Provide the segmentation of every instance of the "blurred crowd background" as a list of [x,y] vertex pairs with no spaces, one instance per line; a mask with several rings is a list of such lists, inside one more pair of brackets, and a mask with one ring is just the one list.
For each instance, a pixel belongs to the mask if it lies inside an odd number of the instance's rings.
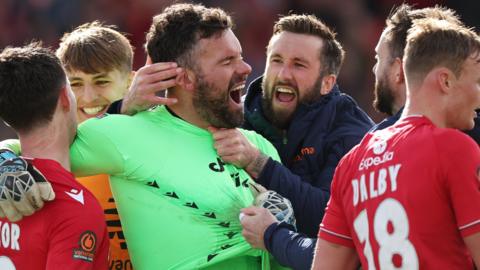
[[[233,17],[236,24],[235,32],[242,44],[245,60],[254,68],[249,81],[262,74],[265,63],[265,48],[272,33],[272,27],[278,16],[288,14],[289,12],[315,14],[335,30],[346,51],[346,58],[339,77],[339,84],[343,90],[354,97],[362,108],[377,122],[385,117],[372,109],[374,78],[372,71],[374,63],[374,48],[384,25],[384,21],[393,7],[404,2],[420,7],[442,5],[456,10],[467,25],[480,29],[480,0],[417,0],[413,1],[391,0],[209,0],[193,1],[207,6],[225,8]],[[121,31],[127,33],[135,49],[134,70],[139,68],[145,63],[145,53],[143,47],[146,32],[154,15],[160,13],[164,7],[174,2],[173,0],[0,0],[0,49],[9,46],[18,46],[33,40],[41,40],[46,44],[56,49],[60,38],[64,33],[83,23],[97,20],[118,26]],[[14,133],[1,122],[0,127],[0,139],[15,138]]]

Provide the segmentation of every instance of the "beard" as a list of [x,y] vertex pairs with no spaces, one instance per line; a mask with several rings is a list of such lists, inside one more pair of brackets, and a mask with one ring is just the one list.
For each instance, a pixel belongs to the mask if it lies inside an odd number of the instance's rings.
[[[323,76],[319,75],[317,79],[312,87],[306,89],[304,95],[301,99],[298,88],[294,83],[290,82],[276,81],[267,81],[265,75],[262,80],[262,88],[263,92],[262,97],[262,107],[264,114],[267,119],[271,123],[276,127],[280,129],[284,129],[288,128],[295,112],[299,104],[311,105],[321,99],[322,95],[321,96],[320,90],[322,83]],[[275,97],[275,89],[277,85],[288,86],[293,89],[297,98],[295,108],[293,111],[287,111],[279,109],[275,110],[273,106],[273,101]]]
[[374,108],[378,111],[382,113],[384,113],[391,116],[394,114],[393,109],[394,99],[393,92],[387,81],[385,77],[381,78],[375,82],[374,96],[375,96],[373,103]]
[[193,96],[193,104],[196,112],[206,121],[216,128],[233,128],[241,126],[244,120],[243,115],[243,105],[240,109],[234,108],[230,108],[229,105],[230,100],[229,90],[237,83],[245,79],[240,76],[233,76],[229,83],[228,89],[224,90],[220,89],[213,84],[206,81],[201,73],[197,72],[198,79],[197,80],[197,89]]

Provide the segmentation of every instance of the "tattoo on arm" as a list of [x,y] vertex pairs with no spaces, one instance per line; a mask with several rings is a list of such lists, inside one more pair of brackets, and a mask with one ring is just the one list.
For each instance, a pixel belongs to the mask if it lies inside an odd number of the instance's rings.
[[257,178],[260,174],[265,166],[269,158],[269,157],[264,154],[261,152],[259,152],[259,155],[246,167],[246,171],[254,178]]

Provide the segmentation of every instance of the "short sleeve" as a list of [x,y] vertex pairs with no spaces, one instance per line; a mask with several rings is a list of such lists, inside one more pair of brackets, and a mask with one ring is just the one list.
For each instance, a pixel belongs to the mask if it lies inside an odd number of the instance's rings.
[[63,215],[55,215],[52,219],[51,226],[49,232],[49,246],[46,267],[47,270],[62,270],[66,269],[89,270],[106,270],[108,267],[108,253],[109,251],[108,236],[105,223],[102,215],[91,215],[87,212],[76,211],[72,210],[71,214]]
[[457,225],[463,238],[475,233],[480,232],[480,196],[480,184],[479,180],[480,166],[480,151],[477,144],[470,138],[462,133],[458,132],[452,132],[449,137],[448,141],[444,139],[439,142],[440,148],[439,153],[442,153],[442,163],[445,170],[446,178],[446,191],[449,196],[451,205],[456,217]]

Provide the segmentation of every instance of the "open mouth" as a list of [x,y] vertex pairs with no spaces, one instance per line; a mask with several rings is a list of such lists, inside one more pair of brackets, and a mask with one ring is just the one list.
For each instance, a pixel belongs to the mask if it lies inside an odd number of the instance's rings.
[[291,102],[296,98],[296,94],[294,90],[290,88],[281,87],[277,87],[275,91],[275,96],[278,101],[283,102]]
[[242,92],[245,86],[245,84],[241,84],[230,90],[229,95],[231,99],[232,99],[234,103],[239,104],[241,103],[241,100]]
[[107,108],[107,105],[100,105],[102,106],[86,107],[81,108],[81,111],[87,115],[90,116],[95,116],[99,114],[104,112]]

